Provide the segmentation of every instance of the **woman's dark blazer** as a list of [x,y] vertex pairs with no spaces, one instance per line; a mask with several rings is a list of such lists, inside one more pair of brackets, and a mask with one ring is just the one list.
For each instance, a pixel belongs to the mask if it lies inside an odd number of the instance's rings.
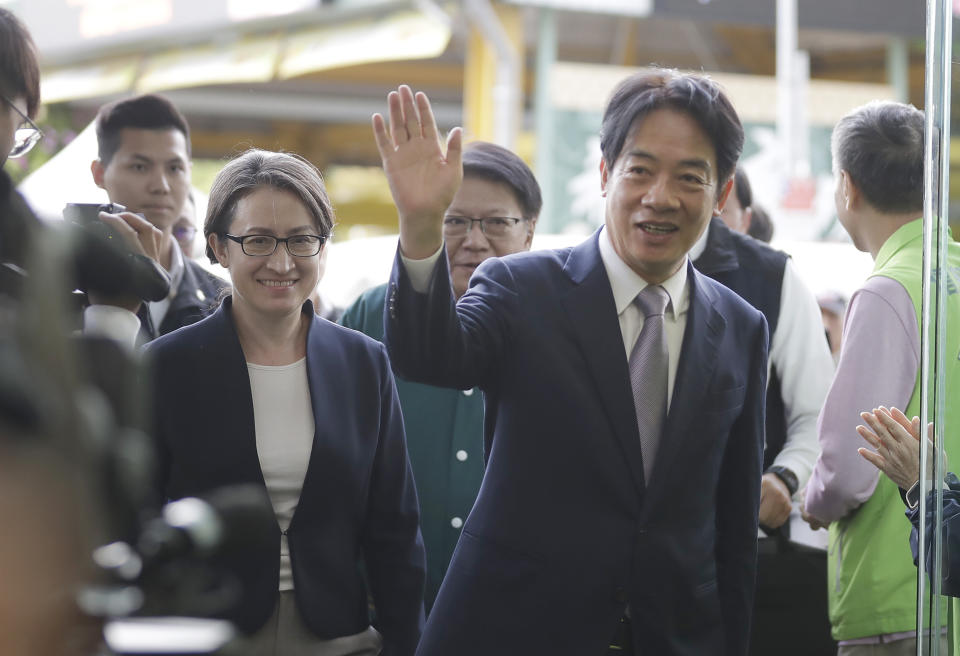
[[[391,369],[383,345],[365,336],[312,315],[307,337],[307,371],[316,430],[302,494],[287,532],[297,605],[307,625],[322,639],[350,635],[364,630],[370,624],[364,568],[376,610],[375,626],[384,637],[384,655],[413,655],[422,629],[425,558],[419,527],[419,505],[407,455],[401,413]],[[265,485],[257,454],[252,398],[246,363],[231,316],[231,300],[229,296],[210,317],[153,341],[147,349],[154,374],[155,432],[159,454],[159,479],[163,497],[170,500],[207,493],[221,486],[251,483]],[[271,550],[238,554],[227,567],[237,573],[243,586],[242,600],[225,616],[247,633],[262,627],[275,609],[279,578],[280,527],[274,523]],[[306,302],[303,311],[313,315],[312,304]]]

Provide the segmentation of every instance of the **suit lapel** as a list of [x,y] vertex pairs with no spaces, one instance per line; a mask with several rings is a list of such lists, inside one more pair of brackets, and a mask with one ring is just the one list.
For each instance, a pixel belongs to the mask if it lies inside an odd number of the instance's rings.
[[237,471],[242,471],[247,480],[265,485],[256,446],[256,438],[252,394],[246,362],[232,318],[231,311],[232,297],[226,297],[220,307],[208,318],[213,338],[206,341],[202,352],[208,363],[199,370],[213,372],[214,383],[209,393],[216,395],[217,403],[218,429],[215,435],[222,443],[213,452],[216,459],[233,461]]
[[331,388],[340,384],[341,377],[333,368],[342,360],[343,354],[338,350],[339,340],[330,336],[331,325],[315,315],[312,303],[308,301],[304,304],[303,312],[310,314],[311,320],[307,337],[307,375],[315,428],[310,457],[301,492],[301,500],[298,504],[291,522],[291,527],[297,519],[297,511],[304,505],[304,501],[318,496],[311,493],[311,483],[316,479],[317,471],[326,465],[321,455],[337,448],[335,444],[324,444],[324,440],[329,440],[338,429],[333,423],[334,417],[323,415],[325,409],[329,409],[329,402],[325,400],[338,398],[338,394]]
[[592,238],[573,248],[563,270],[574,285],[561,300],[572,324],[589,371],[594,381],[612,428],[628,462],[638,491],[642,493],[645,487],[642,456],[627,362],[623,347],[623,342],[610,283],[600,256],[596,232]]
[[698,415],[697,409],[702,408],[709,384],[717,364],[719,346],[725,330],[726,323],[722,316],[714,307],[715,293],[705,282],[705,278],[688,263],[688,279],[690,299],[680,357],[677,370],[669,413],[666,419],[650,484],[652,488],[672,473],[672,465],[688,440],[691,421]]

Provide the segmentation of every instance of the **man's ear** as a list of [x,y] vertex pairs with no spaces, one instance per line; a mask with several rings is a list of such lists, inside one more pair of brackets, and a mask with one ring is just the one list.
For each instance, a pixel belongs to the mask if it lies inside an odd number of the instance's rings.
[[853,208],[858,204],[860,193],[858,188],[846,170],[842,170],[840,174],[840,187],[845,209],[849,210]]
[[527,221],[527,226],[528,230],[524,242],[524,250],[529,250],[531,247],[537,221],[536,216]]
[[734,186],[734,179],[731,175],[731,177],[720,190],[714,210],[714,216],[719,216],[725,205]]
[[600,163],[601,184],[602,196],[606,196],[606,186],[608,178],[609,173],[604,159],[602,157]]
[[104,177],[105,167],[99,159],[91,161],[91,171],[95,184],[99,187],[105,189],[103,181]]
[[207,239],[207,243],[213,251],[220,265],[227,269],[228,263],[228,254],[225,241],[220,239],[220,237],[215,233],[211,233]]

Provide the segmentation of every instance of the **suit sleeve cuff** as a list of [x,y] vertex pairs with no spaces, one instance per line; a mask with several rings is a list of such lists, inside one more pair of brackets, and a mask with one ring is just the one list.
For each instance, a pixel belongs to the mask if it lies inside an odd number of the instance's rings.
[[407,274],[412,287],[417,293],[426,293],[429,288],[436,262],[444,251],[444,246],[442,246],[432,255],[424,259],[417,260],[408,258],[400,252],[400,257]]

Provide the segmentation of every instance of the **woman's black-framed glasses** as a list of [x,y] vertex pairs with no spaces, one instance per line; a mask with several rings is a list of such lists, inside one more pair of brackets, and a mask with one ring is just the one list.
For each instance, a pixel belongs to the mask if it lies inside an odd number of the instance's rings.
[[290,255],[298,257],[309,257],[317,255],[328,236],[307,234],[301,235],[294,235],[284,238],[280,238],[269,235],[254,235],[238,236],[225,233],[225,237],[240,244],[244,253],[249,256],[269,256],[273,255],[280,243],[284,243]]
[[16,107],[14,103],[4,96],[0,95],[4,102],[10,106],[20,117],[21,121],[14,133],[14,143],[10,151],[7,155],[8,158],[16,158],[24,155],[30,151],[43,136],[42,132],[38,126],[27,116]]

